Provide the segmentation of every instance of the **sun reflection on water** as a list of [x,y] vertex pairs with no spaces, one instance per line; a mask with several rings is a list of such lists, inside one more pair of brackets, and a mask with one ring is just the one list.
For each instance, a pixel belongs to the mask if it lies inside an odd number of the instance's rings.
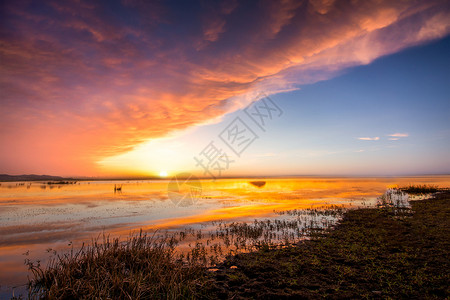
[[[370,206],[376,204],[376,198],[393,186],[404,186],[411,183],[450,186],[450,176],[437,176],[433,177],[385,178],[294,178],[260,179],[266,183],[257,185],[250,183],[256,179],[225,179],[213,181],[202,180],[202,197],[194,206],[178,207],[167,197],[168,180],[138,181],[81,181],[74,184],[48,184],[43,182],[23,183],[1,183],[0,188],[0,280],[1,285],[0,296],[8,294],[11,286],[18,285],[26,282],[27,269],[24,263],[25,259],[44,261],[56,251],[61,251],[88,241],[102,233],[124,237],[141,229],[145,231],[160,230],[183,230],[201,225],[206,228],[214,228],[219,222],[253,222],[264,219],[279,220],[283,218],[276,212],[293,210],[309,209],[326,205],[339,205],[346,207]],[[115,192],[114,187],[118,183],[122,188],[120,193]]]

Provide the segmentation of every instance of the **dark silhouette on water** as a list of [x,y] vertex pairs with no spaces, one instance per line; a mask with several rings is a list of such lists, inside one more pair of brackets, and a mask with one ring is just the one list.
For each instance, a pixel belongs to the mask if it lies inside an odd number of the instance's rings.
[[249,183],[259,188],[263,187],[264,185],[265,187],[266,182],[264,181],[252,181]]

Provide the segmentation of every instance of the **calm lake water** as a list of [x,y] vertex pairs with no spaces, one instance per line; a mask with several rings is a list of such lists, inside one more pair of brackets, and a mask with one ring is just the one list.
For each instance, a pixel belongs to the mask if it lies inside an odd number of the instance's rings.
[[[257,179],[225,179],[213,181],[201,180],[201,194],[195,198],[195,203],[185,203],[176,201],[168,197],[168,180],[148,181],[82,181],[75,184],[50,185],[44,182],[2,182],[0,186],[0,299],[7,299],[12,295],[12,291],[23,293],[28,273],[25,263],[26,259],[45,262],[55,249],[59,254],[73,247],[79,247],[84,240],[88,242],[104,233],[114,236],[125,237],[141,228],[145,231],[181,230],[198,226],[210,227],[219,222],[252,222],[256,219],[261,220],[280,218],[276,212],[295,209],[304,209],[333,204],[349,207],[371,206],[389,187],[413,184],[431,184],[446,187],[450,187],[450,176],[432,176],[432,177],[356,178],[310,178],[258,179],[265,182],[265,186],[259,186],[249,183]],[[114,185],[122,187],[121,191],[114,191]]]

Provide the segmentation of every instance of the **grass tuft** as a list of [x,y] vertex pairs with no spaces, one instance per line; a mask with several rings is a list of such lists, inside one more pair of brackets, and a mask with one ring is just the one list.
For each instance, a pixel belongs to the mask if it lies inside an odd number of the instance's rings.
[[34,277],[29,283],[29,298],[33,299],[46,298],[64,299],[95,298],[108,299],[106,298],[145,299],[188,298],[194,294],[194,290],[201,280],[203,272],[202,266],[194,260],[187,263],[175,258],[174,253],[176,242],[174,238],[157,238],[141,233],[130,238],[126,242],[121,242],[117,239],[110,239],[104,236],[102,244],[95,241],[89,246],[83,245],[80,250],[59,256],[49,263],[45,270],[38,264],[30,263],[29,267]]
[[448,190],[449,189],[439,188],[438,186],[432,185],[422,184],[424,185],[411,185],[404,187],[397,188],[400,190],[409,194],[414,194],[418,195],[425,194],[429,194],[436,193],[436,192]]

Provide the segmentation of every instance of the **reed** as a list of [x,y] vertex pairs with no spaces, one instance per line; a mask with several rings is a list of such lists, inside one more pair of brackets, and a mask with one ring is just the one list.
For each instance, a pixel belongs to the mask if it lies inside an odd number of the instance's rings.
[[411,184],[411,185],[404,187],[397,188],[400,190],[409,194],[428,194],[435,193],[440,191],[449,190],[447,189],[439,188],[438,186],[434,185],[429,185],[425,184],[421,185],[420,184],[416,185]]
[[174,238],[150,236],[141,232],[123,242],[103,236],[103,242],[93,241],[92,245],[87,246],[83,245],[80,249],[63,255],[59,255],[44,268],[38,263],[29,262],[29,267],[33,276],[29,283],[29,299],[36,299],[43,298],[58,299],[98,298],[105,299],[119,298],[136,299],[160,299],[184,297],[189,298],[194,292],[195,287],[201,280],[203,272],[202,266],[192,259],[187,263],[176,258],[174,249],[177,243]]

